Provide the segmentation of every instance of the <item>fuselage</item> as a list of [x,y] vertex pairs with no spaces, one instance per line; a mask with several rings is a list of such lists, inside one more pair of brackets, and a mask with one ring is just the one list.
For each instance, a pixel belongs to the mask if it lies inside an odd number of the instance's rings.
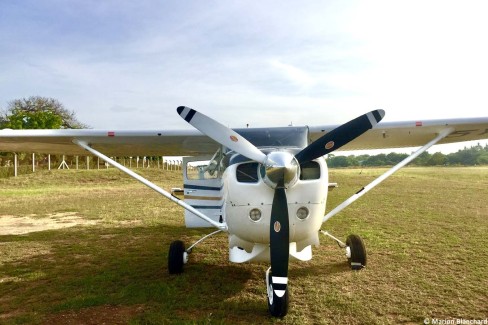
[[[230,249],[236,248],[251,253],[255,245],[268,245],[270,238],[270,221],[274,190],[265,182],[260,164],[249,161],[232,164],[227,167],[223,175],[223,195],[224,201],[223,212],[229,231]],[[290,230],[290,243],[295,243],[297,253],[309,246],[319,244],[318,233],[321,226],[326,204],[328,189],[328,172],[325,159],[321,157],[300,167],[299,179],[293,185],[286,189]],[[283,148],[272,150],[288,150]]]
[[[325,159],[321,157],[301,164],[293,157],[309,144],[308,127],[287,127],[285,128],[257,129],[246,129],[236,130],[269,158],[279,160],[286,165],[290,160],[291,168],[270,167],[222,147],[205,165],[199,164],[198,175],[191,176],[187,165],[185,173],[185,200],[193,206],[198,208],[208,216],[226,224],[228,229],[230,260],[234,262],[261,261],[269,261],[270,229],[271,213],[276,186],[273,182],[273,178],[280,179],[279,173],[284,170],[288,174],[283,177],[285,190],[288,209],[290,251],[291,257],[302,260],[311,259],[311,246],[320,244],[318,236],[325,210],[328,190],[328,171]],[[205,226],[204,222],[187,211],[185,216],[187,227],[195,227]]]

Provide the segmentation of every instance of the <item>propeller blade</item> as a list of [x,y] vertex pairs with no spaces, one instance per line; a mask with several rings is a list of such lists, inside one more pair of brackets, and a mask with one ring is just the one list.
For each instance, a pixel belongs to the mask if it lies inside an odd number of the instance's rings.
[[272,284],[274,293],[279,297],[283,297],[287,290],[288,276],[289,252],[289,220],[287,200],[285,189],[283,185],[283,180],[275,190],[272,206],[270,228],[270,254],[272,277]]
[[217,142],[226,147],[252,160],[268,166],[271,162],[267,160],[267,156],[246,139],[231,129],[223,125],[209,117],[188,107],[182,106],[177,108],[178,114],[186,121],[200,131]]
[[373,127],[382,120],[385,114],[384,110],[375,110],[358,117],[334,129],[312,143],[301,151],[295,156],[300,164],[318,158],[339,148],[361,135]]

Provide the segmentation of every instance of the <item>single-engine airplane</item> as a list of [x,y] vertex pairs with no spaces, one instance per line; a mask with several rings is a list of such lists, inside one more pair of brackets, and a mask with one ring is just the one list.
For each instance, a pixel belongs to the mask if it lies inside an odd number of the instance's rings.
[[[172,274],[181,273],[194,247],[208,237],[220,232],[228,233],[229,240],[229,260],[236,263],[263,261],[271,263],[265,275],[269,313],[276,317],[284,317],[288,311],[288,268],[290,259],[305,261],[312,259],[312,246],[318,246],[320,234],[330,237],[344,249],[347,260],[353,270],[358,270],[366,266],[367,258],[364,243],[358,235],[349,235],[345,242],[322,230],[322,224],[435,144],[448,143],[488,138],[488,117],[380,123],[386,113],[382,110],[374,110],[339,126],[286,127],[232,129],[191,108],[180,106],[176,112],[197,130],[114,131],[110,130],[0,130],[0,151],[49,153],[54,154],[77,155],[89,152],[131,176],[185,209],[185,222],[187,227],[213,227],[217,229],[187,248],[179,239],[171,243],[168,255],[168,271]],[[324,216],[328,191],[336,185],[329,182],[327,165],[323,156],[337,149],[346,150],[408,147],[421,146],[420,148]],[[184,187],[168,192],[110,158],[111,156],[147,156],[173,155],[186,156],[183,169]],[[183,192],[184,200],[176,197]]]

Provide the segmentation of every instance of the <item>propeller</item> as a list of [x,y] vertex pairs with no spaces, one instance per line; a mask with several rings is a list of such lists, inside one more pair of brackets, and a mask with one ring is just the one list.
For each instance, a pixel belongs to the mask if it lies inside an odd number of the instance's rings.
[[334,129],[312,143],[301,151],[295,156],[300,164],[317,158],[329,153],[341,147],[361,135],[368,130],[374,127],[377,123],[381,121],[385,114],[384,110],[375,110],[358,117]]
[[286,292],[288,280],[289,248],[289,223],[288,204],[283,181],[275,189],[272,205],[270,227],[270,257],[272,276],[272,281],[271,281],[274,293],[280,298],[284,296]]
[[384,110],[375,110],[354,119],[332,130],[312,143],[294,156],[288,152],[280,151],[271,152],[267,156],[243,137],[229,128],[210,118],[188,107],[181,106],[177,108],[178,114],[190,124],[220,144],[263,165],[265,169],[264,182],[275,190],[272,205],[270,227],[270,255],[272,275],[272,285],[274,294],[278,297],[283,297],[286,292],[288,280],[289,244],[289,226],[288,203],[285,189],[292,186],[298,180],[300,164],[313,160],[337,149],[356,138],[376,125],[385,115]]
[[187,122],[203,133],[217,142],[230,149],[250,159],[260,163],[266,166],[272,165],[272,162],[268,161],[268,157],[247,140],[243,137],[229,128],[210,118],[205,115],[185,106],[181,106],[177,108],[178,114]]

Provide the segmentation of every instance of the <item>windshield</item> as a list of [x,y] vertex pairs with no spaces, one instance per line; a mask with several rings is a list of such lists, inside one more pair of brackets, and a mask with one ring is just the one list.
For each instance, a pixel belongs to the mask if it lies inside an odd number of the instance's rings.
[[303,148],[308,145],[308,127],[279,127],[277,128],[263,128],[241,129],[236,129],[234,130],[257,147],[292,147]]

